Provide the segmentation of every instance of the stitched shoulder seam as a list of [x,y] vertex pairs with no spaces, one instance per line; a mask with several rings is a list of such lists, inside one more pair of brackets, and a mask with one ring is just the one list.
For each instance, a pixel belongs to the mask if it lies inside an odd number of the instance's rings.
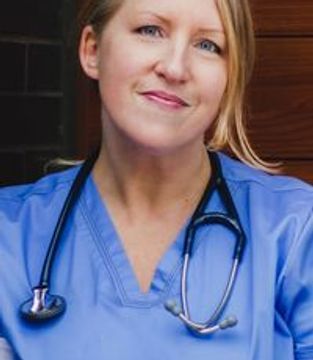
[[299,232],[299,234],[296,238],[291,245],[284,264],[278,278],[277,285],[277,294],[280,294],[280,290],[284,282],[284,279],[292,267],[294,262],[297,255],[297,250],[301,245],[303,240],[302,236],[310,220],[313,215],[313,208],[310,208],[310,209],[301,229]]
[[8,192],[0,193],[0,201],[9,201],[18,203],[23,202],[29,198],[33,196],[41,195],[45,195],[51,193],[61,190],[65,187],[72,183],[74,176],[68,179],[68,177],[64,179],[60,177],[55,183],[54,185],[48,184],[38,185],[35,183],[27,185],[20,185],[25,186],[25,190],[21,189],[21,191],[12,194]]
[[254,178],[244,179],[239,179],[231,176],[225,175],[224,178],[230,182],[237,183],[253,183],[258,185],[273,193],[282,193],[286,192],[288,193],[291,191],[302,191],[312,195],[312,199],[313,197],[313,187],[310,187],[310,185],[300,181],[295,180],[291,185],[282,189],[283,188],[275,187],[273,189],[273,184],[265,184],[259,180]]

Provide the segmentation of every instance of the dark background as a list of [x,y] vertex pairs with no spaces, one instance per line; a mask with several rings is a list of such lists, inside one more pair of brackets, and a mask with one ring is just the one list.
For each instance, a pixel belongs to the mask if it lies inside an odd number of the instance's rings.
[[19,0],[15,1],[2,1],[0,13],[0,109],[1,113],[0,150],[0,185],[32,181],[43,174],[43,167],[46,162],[58,156],[70,157],[75,151],[75,140],[73,136],[73,131],[75,115],[75,65],[73,44],[76,7],[74,0]]
[[[50,160],[60,156],[66,158],[77,157],[82,159],[100,139],[99,102],[92,86],[82,75],[77,64],[75,42],[75,20],[77,12],[84,0],[18,0],[2,2],[0,14],[0,103],[1,119],[0,146],[0,185],[33,181],[44,173],[44,165]],[[257,61],[253,79],[249,89],[248,108],[248,127],[253,146],[264,159],[283,162],[283,172],[313,183],[313,0],[250,0],[256,25]]]

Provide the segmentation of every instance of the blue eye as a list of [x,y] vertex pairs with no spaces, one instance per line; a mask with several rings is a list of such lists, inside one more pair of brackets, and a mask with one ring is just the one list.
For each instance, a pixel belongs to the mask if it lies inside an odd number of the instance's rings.
[[204,40],[200,42],[199,45],[198,45],[201,50],[203,50],[218,54],[221,54],[221,48],[218,46],[213,42],[209,40]]
[[161,35],[161,31],[159,27],[154,25],[145,25],[147,26],[142,26],[135,31],[142,35],[149,36],[159,36]]

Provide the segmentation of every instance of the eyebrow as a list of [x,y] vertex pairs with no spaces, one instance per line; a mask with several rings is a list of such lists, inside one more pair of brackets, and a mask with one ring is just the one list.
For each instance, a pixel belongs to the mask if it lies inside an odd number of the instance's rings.
[[220,40],[225,39],[226,41],[226,35],[224,31],[219,29],[215,29],[213,28],[211,29],[205,28],[201,29],[200,29],[196,32],[201,36],[205,36],[203,37],[210,36],[215,36],[216,38],[220,38]]
[[225,35],[225,34],[224,30],[213,28],[201,28],[197,31],[200,33],[216,33],[220,34]]
[[145,15],[149,15],[157,18],[163,22],[167,24],[171,23],[170,22],[168,19],[161,15],[150,11],[140,11],[139,15],[140,14]]
[[[154,17],[158,19],[162,22],[168,25],[170,24],[170,20],[169,20],[165,17],[159,14],[149,11],[141,11],[140,14],[153,16]],[[223,29],[213,28],[201,28],[196,32],[201,33],[210,33],[210,34],[214,33],[218,34],[225,35],[225,33]]]

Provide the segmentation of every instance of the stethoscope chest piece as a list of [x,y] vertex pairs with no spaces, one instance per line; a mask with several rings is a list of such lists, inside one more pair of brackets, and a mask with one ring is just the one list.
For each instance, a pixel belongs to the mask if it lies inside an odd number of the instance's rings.
[[54,319],[61,316],[65,311],[66,307],[66,303],[64,298],[57,295],[53,295],[49,294],[47,288],[33,288],[33,298],[26,301],[20,306],[20,313],[21,317],[31,323],[38,323],[45,322],[49,320]]

